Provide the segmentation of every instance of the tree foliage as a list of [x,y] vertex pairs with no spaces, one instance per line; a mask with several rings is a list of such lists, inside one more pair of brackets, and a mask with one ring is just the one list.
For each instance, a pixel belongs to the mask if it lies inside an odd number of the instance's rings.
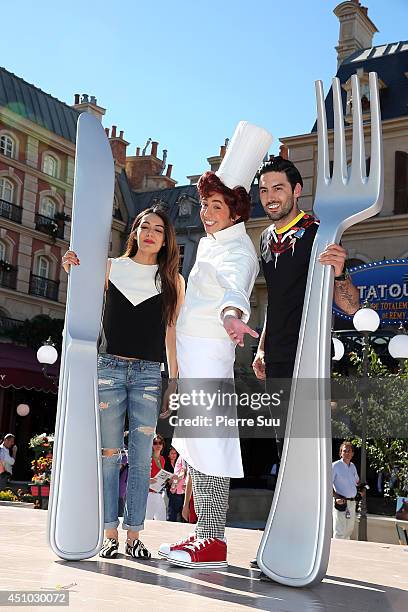
[[52,318],[46,315],[37,315],[31,319],[27,319],[19,326],[8,331],[7,336],[16,343],[23,344],[34,349],[38,349],[49,337],[54,344],[59,354],[61,354],[62,338],[62,334],[64,322],[62,319],[58,319]]
[[350,354],[350,360],[354,367],[357,375],[348,377],[334,374],[335,395],[338,399],[333,421],[333,435],[338,438],[349,439],[357,446],[362,446],[363,407],[366,409],[367,455],[370,466],[384,476],[384,494],[393,497],[404,494],[408,487],[408,361],[398,373],[391,373],[381,361],[374,349],[368,348],[368,366],[365,372],[363,359],[355,353]]

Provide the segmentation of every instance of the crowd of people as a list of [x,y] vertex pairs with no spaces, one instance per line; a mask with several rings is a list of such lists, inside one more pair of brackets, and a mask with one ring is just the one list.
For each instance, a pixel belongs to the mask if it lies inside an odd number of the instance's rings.
[[[149,520],[156,520],[177,522],[196,522],[193,511],[190,520],[190,507],[193,502],[191,487],[188,487],[188,467],[186,463],[172,445],[166,452],[166,444],[164,439],[160,434],[156,434],[153,439],[150,473],[150,483],[147,501],[145,518]],[[120,468],[119,487],[119,516],[123,516],[127,490],[128,458],[127,447],[122,452],[122,459]],[[161,471],[161,477],[159,481],[157,477]]]
[[[123,527],[127,532],[125,553],[136,558],[150,558],[151,554],[139,537],[146,519],[195,521],[195,531],[184,541],[161,545],[159,554],[175,566],[217,568],[227,566],[227,543],[225,535],[230,479],[244,477],[238,433],[224,437],[187,436],[176,427],[171,446],[165,454],[164,439],[155,432],[160,410],[167,413],[169,397],[178,389],[191,391],[191,381],[234,380],[235,346],[243,346],[245,334],[257,339],[258,333],[247,325],[251,312],[250,297],[259,269],[257,253],[244,227],[251,210],[250,187],[272,139],[266,130],[240,123],[218,172],[205,172],[196,185],[200,198],[200,215],[206,234],[200,241],[186,291],[183,278],[178,271],[178,251],[174,227],[161,208],[155,206],[136,215],[123,256],[107,261],[105,299],[98,360],[99,408],[101,426],[105,529],[105,537],[100,557],[115,558],[119,549],[118,524],[123,511]],[[263,163],[257,175],[261,203],[271,223],[261,236],[261,261],[268,291],[268,308],[253,368],[258,379],[292,377],[312,244],[318,228],[318,220],[297,207],[303,184],[299,171],[289,160],[277,157]],[[320,263],[334,268],[334,300],[345,312],[354,313],[359,307],[358,294],[345,270],[346,252],[342,246],[330,244],[320,256]],[[166,350],[169,382],[162,407],[160,365]],[[62,259],[66,272],[80,263],[79,254],[67,250]],[[124,454],[124,430],[126,415],[129,425],[127,449]]]

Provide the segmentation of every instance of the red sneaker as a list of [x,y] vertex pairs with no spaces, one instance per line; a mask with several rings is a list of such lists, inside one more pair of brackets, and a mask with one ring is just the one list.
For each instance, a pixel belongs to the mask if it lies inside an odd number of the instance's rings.
[[178,541],[173,544],[168,543],[164,543],[159,547],[158,554],[163,557],[167,558],[171,551],[181,548],[186,545],[191,543],[195,540],[197,536],[195,534],[191,534],[189,537]]
[[197,539],[190,543],[180,548],[170,551],[167,559],[173,565],[189,568],[196,568],[217,569],[227,567],[227,547],[226,542],[217,538],[205,538],[201,539]]

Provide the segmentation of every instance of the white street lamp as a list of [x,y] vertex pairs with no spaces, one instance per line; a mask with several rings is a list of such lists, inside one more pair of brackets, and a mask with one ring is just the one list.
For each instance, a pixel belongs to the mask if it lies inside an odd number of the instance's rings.
[[373,332],[377,330],[380,324],[380,319],[378,313],[374,310],[368,307],[364,307],[357,311],[353,318],[353,324],[356,330],[360,332]]
[[58,357],[58,353],[50,337],[48,340],[44,342],[43,346],[40,347],[37,352],[37,359],[42,366],[42,369],[44,376],[56,382],[57,377],[51,376],[47,373],[47,366],[53,364],[57,361]]
[[341,341],[341,340],[336,337],[332,338],[334,349],[334,356],[331,358],[335,361],[340,361],[344,355],[345,350],[344,345]]
[[388,345],[388,349],[391,356],[396,359],[408,359],[408,336],[405,331],[403,327],[401,326],[398,333],[391,339]]
[[16,411],[19,416],[23,417],[28,415],[30,411],[30,406],[27,404],[19,404],[16,409]]
[[53,345],[45,344],[39,348],[37,352],[37,358],[40,363],[46,365],[44,364],[50,365],[54,364],[58,358],[58,353]]

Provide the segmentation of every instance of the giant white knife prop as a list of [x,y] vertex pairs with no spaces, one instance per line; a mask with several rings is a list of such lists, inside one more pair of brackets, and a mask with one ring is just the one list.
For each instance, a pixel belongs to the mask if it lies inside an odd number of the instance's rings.
[[366,160],[359,83],[356,74],[352,78],[352,116],[353,120],[352,163],[348,173],[340,82],[336,77],[332,83],[334,115],[334,153],[333,174],[330,178],[328,136],[322,82],[316,82],[318,126],[318,169],[314,211],[321,222],[312,249],[288,413],[285,438],[279,475],[270,513],[258,553],[258,563],[263,572],[275,581],[292,586],[305,586],[320,581],[326,573],[330,548],[332,503],[331,456],[331,424],[330,401],[325,388],[330,377],[330,346],[333,285],[333,268],[319,263],[318,256],[330,242],[338,244],[345,229],[376,214],[381,210],[383,201],[383,152],[377,74],[370,73],[371,156],[369,177],[366,177]]
[[80,266],[72,266],[69,274],[59,387],[48,520],[48,538],[52,550],[62,559],[77,560],[92,557],[100,550],[103,537],[103,489],[98,405],[97,362],[97,344],[102,312],[107,255],[111,228],[114,185],[114,164],[109,142],[100,121],[90,113],[84,113],[79,116],[77,127],[73,206],[70,249],[76,252],[80,260]]

